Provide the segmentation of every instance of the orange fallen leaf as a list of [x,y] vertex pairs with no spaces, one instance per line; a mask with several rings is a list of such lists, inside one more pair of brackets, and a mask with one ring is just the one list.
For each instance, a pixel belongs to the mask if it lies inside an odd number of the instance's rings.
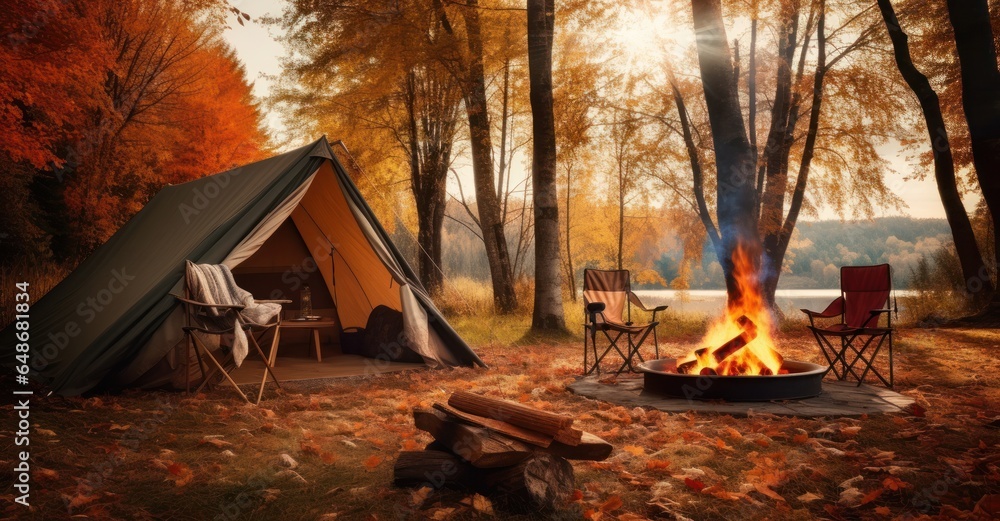
[[666,460],[651,459],[647,461],[646,468],[648,470],[658,470],[667,469],[670,465],[670,461]]
[[333,464],[337,461],[338,457],[336,454],[328,452],[322,452],[320,455],[321,460],[327,465]]
[[886,490],[882,488],[878,488],[869,492],[863,496],[859,504],[860,505],[864,505],[872,502],[879,498]]
[[623,447],[623,450],[635,456],[641,456],[645,454],[645,450],[643,447],[632,445],[627,445]]
[[767,485],[763,483],[754,483],[754,487],[756,491],[770,498],[774,499],[778,501],[784,502],[785,498],[773,490]]
[[874,509],[874,511],[877,515],[884,516],[888,516],[891,514],[891,510],[888,507],[884,506],[879,506]]
[[853,437],[857,435],[861,430],[861,426],[849,426],[841,429],[842,434],[848,437]]
[[169,474],[168,478],[174,481],[176,486],[181,487],[190,483],[194,477],[193,471],[186,465],[182,463],[173,463],[166,468]]
[[804,433],[799,433],[793,436],[793,442],[798,444],[802,444],[807,442],[809,438],[808,434],[803,432]]
[[367,469],[371,470],[379,466],[383,462],[382,458],[377,455],[372,455],[364,460],[363,464]]
[[889,476],[884,479],[882,483],[885,488],[893,491],[897,491],[912,487],[912,485],[894,476]]
[[57,471],[45,468],[39,467],[35,469],[35,476],[44,479],[55,480],[59,480],[59,474]]
[[725,441],[720,438],[716,438],[715,443],[715,445],[718,449],[723,450],[734,450],[731,446],[727,445]]
[[740,439],[744,436],[737,430],[731,427],[727,426],[723,429],[727,435],[731,438],[736,439]]
[[412,439],[408,439],[404,441],[402,448],[406,451],[411,451],[415,450],[419,447],[419,443]]
[[571,495],[570,501],[573,502],[578,502],[582,501],[583,497],[583,494],[582,490],[578,489],[574,489]]
[[918,404],[914,403],[909,407],[909,411],[913,416],[920,417],[925,417],[926,409]]
[[701,481],[696,479],[688,478],[684,478],[685,485],[696,492],[700,492],[704,489],[706,485]]
[[620,497],[615,495],[608,498],[599,508],[600,511],[605,512],[611,512],[620,508],[624,505]]

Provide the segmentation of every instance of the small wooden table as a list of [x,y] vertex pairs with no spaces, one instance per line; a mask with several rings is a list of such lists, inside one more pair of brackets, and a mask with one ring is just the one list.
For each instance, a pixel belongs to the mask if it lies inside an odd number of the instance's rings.
[[336,319],[326,317],[316,320],[286,319],[282,320],[276,332],[279,336],[274,349],[271,354],[270,361],[272,367],[275,365],[278,347],[280,344],[280,330],[289,329],[309,329],[312,333],[312,341],[316,356],[318,362],[322,362],[321,348],[319,330],[323,328],[334,328],[338,326]]

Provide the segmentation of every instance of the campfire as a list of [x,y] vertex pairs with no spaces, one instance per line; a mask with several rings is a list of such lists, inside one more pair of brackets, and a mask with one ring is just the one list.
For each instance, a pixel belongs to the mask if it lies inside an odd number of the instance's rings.
[[644,392],[692,400],[763,401],[803,399],[819,395],[823,389],[821,383],[827,368],[813,363],[784,359],[777,350],[772,335],[772,317],[758,288],[755,265],[749,253],[740,246],[733,253],[734,273],[739,296],[729,302],[723,317],[712,324],[697,348],[681,359],[665,358],[647,361],[638,367],[643,372]]
[[774,375],[788,373],[782,366],[784,360],[777,350],[771,334],[772,324],[770,312],[760,293],[753,261],[743,247],[737,247],[733,254],[733,272],[741,297],[730,302],[723,317],[712,325],[701,342],[702,348],[696,349],[677,362],[676,372],[683,374],[737,376],[750,375]]

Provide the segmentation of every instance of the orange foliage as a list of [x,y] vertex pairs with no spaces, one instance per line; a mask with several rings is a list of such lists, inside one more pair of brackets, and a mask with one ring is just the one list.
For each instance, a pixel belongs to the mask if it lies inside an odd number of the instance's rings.
[[[206,15],[215,5],[212,1],[192,6],[177,0],[95,0],[29,0],[15,3],[0,12],[0,25],[5,36],[0,45],[0,161],[27,166],[25,175],[44,178],[56,200],[45,202],[44,210],[72,250],[61,252],[62,256],[81,256],[108,238],[165,184],[183,182],[261,158],[267,139],[261,128],[260,114],[242,66],[220,36],[214,18]],[[16,185],[27,199],[26,181]]]

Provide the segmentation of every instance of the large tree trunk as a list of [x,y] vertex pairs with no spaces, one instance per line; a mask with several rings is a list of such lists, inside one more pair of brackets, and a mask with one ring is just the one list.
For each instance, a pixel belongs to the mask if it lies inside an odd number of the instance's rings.
[[[790,153],[801,104],[801,95],[797,93],[791,95],[784,116],[782,134],[776,143],[779,149],[776,155],[777,168],[783,173],[773,186],[768,179],[769,204],[776,204],[778,209],[772,222],[766,227],[763,220],[759,224],[764,231],[764,266],[761,276],[765,302],[777,314],[781,314],[780,308],[776,305],[775,296],[783,262],[803,202],[816,142],[822,105],[823,84],[827,67],[825,40],[825,2],[821,0],[818,5],[819,13],[817,27],[817,62],[813,80],[812,102],[809,124],[789,207],[787,214],[783,214]],[[787,86],[798,84],[803,76],[807,52],[806,45],[813,27],[815,10],[810,10],[795,79]],[[785,55],[789,63],[794,55],[794,41],[790,41],[791,47],[786,48]],[[761,216],[766,211],[761,208]]]
[[[985,203],[989,209],[994,225],[1000,218],[1000,74],[987,0],[948,0],[947,5],[954,32],[961,70],[963,106],[970,133],[973,159]],[[1000,294],[994,292],[990,305],[980,317],[986,322],[996,322],[1000,317]],[[994,233],[994,251],[1000,252],[1000,234]]]
[[485,81],[483,46],[477,0],[469,0],[468,6],[461,10],[465,22],[468,41],[469,59],[464,97],[469,126],[476,200],[491,277],[495,307],[498,313],[510,313],[516,309],[517,303],[512,270],[494,179],[494,167]]
[[692,0],[693,14],[701,76],[712,133],[717,169],[717,219],[720,231],[722,256],[719,260],[723,267],[730,304],[738,302],[743,294],[734,277],[733,252],[739,247],[744,248],[752,260],[759,263],[761,246],[755,219],[755,182],[754,159],[745,128],[735,84],[733,66],[722,17],[720,0]]
[[535,273],[534,306],[532,317],[532,330],[565,330],[565,322],[563,310],[559,256],[559,233],[558,196],[556,182],[556,141],[553,108],[552,77],[552,51],[554,28],[554,0],[527,0],[527,30],[533,153],[532,170],[535,246]]
[[[934,161],[934,171],[940,197],[949,223],[964,279],[969,282],[980,278],[980,274],[988,274],[972,227],[958,191],[950,142],[943,118],[938,97],[927,78],[913,64],[908,44],[908,36],[901,28],[890,0],[877,0],[885,24],[893,46],[896,64],[903,78],[919,100],[930,140]],[[981,286],[977,285],[975,293],[969,286],[971,296],[981,305],[993,292],[993,285],[988,276],[981,278]]]
[[415,70],[407,74],[403,92],[407,113],[406,139],[410,165],[410,181],[411,189],[418,212],[418,248],[419,274],[421,282],[431,294],[438,293],[443,285],[443,273],[441,268],[442,248],[442,231],[446,208],[446,188],[447,176],[451,162],[451,153],[459,99],[452,83],[443,81],[428,70],[419,72]]

